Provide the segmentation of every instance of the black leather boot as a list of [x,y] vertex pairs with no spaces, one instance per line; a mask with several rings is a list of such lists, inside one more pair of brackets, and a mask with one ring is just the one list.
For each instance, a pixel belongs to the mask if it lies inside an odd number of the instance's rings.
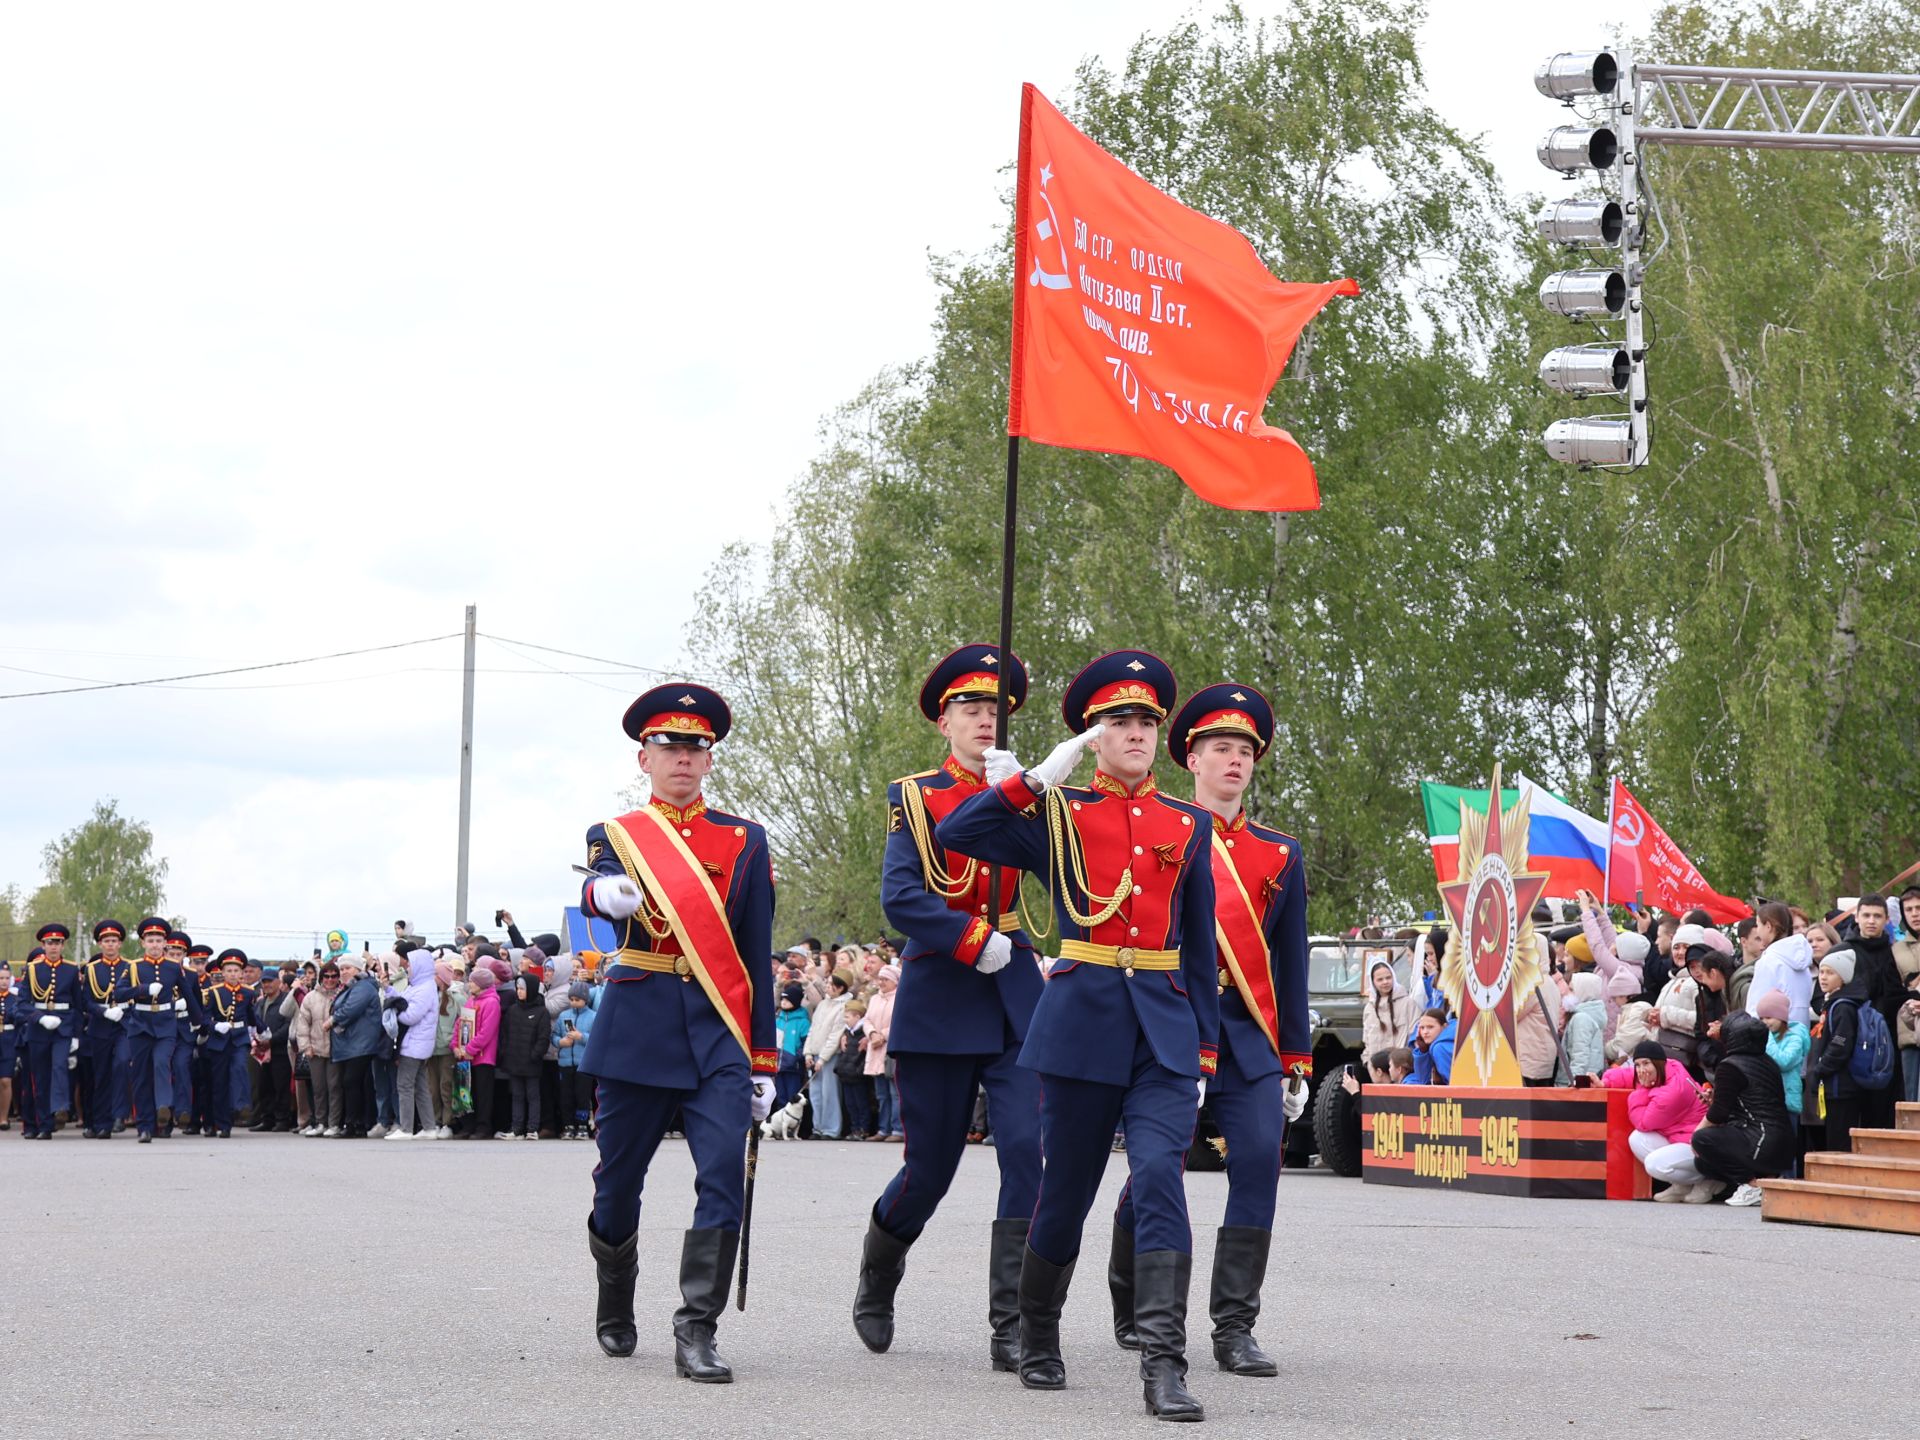
[[1123,1350],[1136,1351],[1140,1349],[1140,1341],[1134,1322],[1134,1234],[1115,1222],[1112,1233],[1108,1279],[1113,1308],[1113,1325],[1116,1342]]
[[715,1334],[718,1319],[725,1308],[739,1244],[739,1232],[715,1229],[698,1229],[685,1232],[680,1278],[683,1303],[673,1315],[676,1375],[701,1383],[732,1383],[733,1373],[716,1351]]
[[989,1290],[990,1354],[991,1370],[998,1372],[1017,1372],[1019,1360],[1019,1282],[1030,1222],[1025,1219],[994,1220],[991,1230]]
[[1260,1312],[1261,1294],[1272,1238],[1270,1230],[1253,1227],[1222,1227],[1217,1230],[1210,1303],[1213,1354],[1220,1369],[1243,1376],[1269,1377],[1278,1375],[1277,1363],[1255,1342],[1252,1332]]
[[871,1352],[882,1353],[889,1349],[894,1333],[894,1297],[903,1278],[909,1242],[900,1240],[882,1227],[871,1214],[863,1246],[852,1315],[856,1335]]
[[1135,1321],[1141,1344],[1141,1370],[1147,1413],[1169,1421],[1203,1421],[1204,1408],[1186,1389],[1185,1322],[1192,1256],[1183,1252],[1160,1250],[1135,1255]]
[[1019,1314],[1019,1348],[1018,1372],[1023,1387],[1037,1389],[1056,1390],[1065,1388],[1065,1370],[1060,1351],[1059,1323],[1076,1262],[1057,1267],[1041,1258],[1030,1247],[1023,1250],[1018,1296]]
[[598,1291],[596,1310],[596,1332],[601,1347],[607,1355],[618,1358],[631,1357],[638,1341],[633,1310],[633,1300],[637,1270],[637,1232],[617,1245],[605,1241],[594,1230],[589,1216],[588,1231],[590,1252],[595,1262]]

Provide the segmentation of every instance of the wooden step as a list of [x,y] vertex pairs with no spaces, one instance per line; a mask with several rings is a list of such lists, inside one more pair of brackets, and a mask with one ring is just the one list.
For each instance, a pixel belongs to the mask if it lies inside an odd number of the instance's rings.
[[1851,1133],[1854,1154],[1907,1158],[1920,1160],[1920,1130],[1855,1128]]
[[1808,1181],[1900,1191],[1911,1191],[1920,1200],[1920,1159],[1844,1152],[1817,1152],[1806,1155],[1804,1173]]
[[1906,1191],[1802,1180],[1765,1179],[1758,1182],[1762,1192],[1761,1219],[1920,1235],[1920,1191]]
[[1896,1106],[1896,1128],[1911,1131],[1920,1131],[1920,1102],[1898,1102]]

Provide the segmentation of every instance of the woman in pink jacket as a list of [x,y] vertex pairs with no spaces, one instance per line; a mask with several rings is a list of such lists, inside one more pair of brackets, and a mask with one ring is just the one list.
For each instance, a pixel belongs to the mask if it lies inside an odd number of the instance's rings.
[[474,967],[469,977],[472,993],[473,1031],[471,1041],[465,1049],[454,1048],[455,1060],[467,1059],[471,1066],[472,1109],[465,1138],[493,1139],[493,1093],[499,1037],[500,1015],[496,976],[490,967],[481,964]]
[[876,976],[877,992],[869,999],[866,1020],[868,1040],[864,1073],[872,1079],[876,1093],[878,1114],[874,1139],[886,1141],[904,1140],[893,1066],[886,1051],[900,973],[898,965],[889,964],[880,968]]
[[[1628,1088],[1627,1106],[1633,1129],[1628,1141],[1635,1157],[1645,1164],[1649,1155],[1670,1145],[1686,1145],[1705,1117],[1706,1109],[1702,1095],[1683,1065],[1670,1060],[1657,1041],[1644,1040],[1634,1048],[1631,1063],[1608,1070],[1600,1082],[1609,1088]],[[1683,1199],[1688,1186],[1676,1185],[1656,1198]]]

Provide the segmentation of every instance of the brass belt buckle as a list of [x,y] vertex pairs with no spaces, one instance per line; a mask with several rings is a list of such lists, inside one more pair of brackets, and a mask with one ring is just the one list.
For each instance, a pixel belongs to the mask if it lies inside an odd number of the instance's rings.
[[684,983],[690,983],[691,977],[691,965],[689,959],[684,955],[674,957],[673,972],[679,976]]
[[1134,974],[1135,947],[1129,945],[1118,947],[1115,957],[1127,977],[1131,978]]

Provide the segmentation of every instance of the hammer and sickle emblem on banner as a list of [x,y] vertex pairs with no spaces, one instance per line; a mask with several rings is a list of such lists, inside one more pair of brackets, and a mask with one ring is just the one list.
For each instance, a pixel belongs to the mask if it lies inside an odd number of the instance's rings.
[[1058,252],[1061,269],[1058,273],[1047,271],[1036,254],[1028,283],[1053,290],[1067,290],[1070,286],[1068,258],[1056,213],[1044,187],[1052,178],[1051,164],[1043,164],[1040,171],[1040,187],[1036,193],[1039,201],[1046,209],[1046,217],[1035,221],[1034,232],[1040,242],[1053,241]]

